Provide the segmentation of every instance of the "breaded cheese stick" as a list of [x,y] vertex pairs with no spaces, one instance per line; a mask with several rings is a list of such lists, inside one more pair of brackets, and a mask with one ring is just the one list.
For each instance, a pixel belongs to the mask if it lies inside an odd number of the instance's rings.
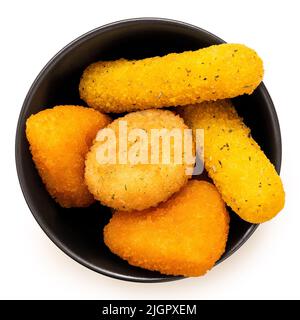
[[187,51],[179,54],[174,53],[161,57],[156,57],[139,60],[129,60],[122,59],[115,61],[102,61],[91,64],[84,72],[79,85],[80,96],[89,106],[102,111],[115,113],[129,111],[170,106],[186,105],[205,101],[229,98],[244,94],[251,94],[261,81],[263,76],[263,66],[262,61],[254,50],[240,44],[221,44],[194,51]]
[[262,223],[274,217],[284,206],[285,196],[281,180],[274,167],[260,148],[259,146],[250,135],[250,130],[243,122],[237,113],[231,102],[227,100],[222,101],[208,102],[197,105],[183,107],[180,111],[186,123],[194,129],[199,128],[204,128],[204,155],[205,167],[221,194],[226,203],[243,219],[252,223]]

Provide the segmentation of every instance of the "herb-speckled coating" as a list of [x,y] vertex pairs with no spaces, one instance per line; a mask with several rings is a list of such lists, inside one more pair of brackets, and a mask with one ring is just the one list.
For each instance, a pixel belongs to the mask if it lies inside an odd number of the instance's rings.
[[221,44],[194,51],[187,51],[179,54],[174,53],[161,57],[156,57],[139,60],[130,61],[123,59],[115,61],[102,61],[91,64],[84,72],[79,85],[80,96],[89,106],[104,112],[121,112],[153,108],[191,104],[205,101],[229,98],[244,94],[251,94],[261,81],[263,76],[263,63],[255,51],[241,44]]
[[201,104],[183,107],[180,111],[186,123],[194,129],[199,128],[204,128],[204,155],[205,167],[225,201],[242,219],[252,223],[262,223],[274,217],[284,207],[285,196],[281,180],[274,167],[259,146],[250,135],[250,130],[244,123],[229,100],[222,100],[214,102],[205,102]]
[[[129,162],[124,164],[120,163],[118,155],[120,143],[119,138],[119,121],[127,121],[128,135],[132,129],[141,129],[148,134],[149,140],[148,151],[151,152],[151,142],[150,135],[151,129],[168,129],[177,128],[183,131],[187,127],[184,123],[182,118],[167,110],[159,110],[153,109],[149,110],[139,111],[130,113],[113,121],[107,128],[112,129],[116,136],[117,155],[116,159],[116,163],[100,163],[97,159],[97,152],[102,143],[107,143],[96,140],[86,158],[85,178],[89,189],[96,199],[105,205],[113,208],[126,211],[137,210],[143,210],[166,200],[174,193],[187,183],[189,176],[185,173],[188,166],[184,161],[180,164],[175,163],[172,155],[174,151],[173,139],[171,139],[170,148],[171,159],[170,164],[163,164],[160,158],[157,164],[150,162],[151,158],[149,155],[149,163],[139,163],[133,164]],[[134,143],[130,142],[128,145],[128,154]],[[159,153],[161,158],[162,147],[160,143]],[[109,142],[109,146],[115,147],[113,142]],[[184,157],[184,150],[182,150],[182,157]]]

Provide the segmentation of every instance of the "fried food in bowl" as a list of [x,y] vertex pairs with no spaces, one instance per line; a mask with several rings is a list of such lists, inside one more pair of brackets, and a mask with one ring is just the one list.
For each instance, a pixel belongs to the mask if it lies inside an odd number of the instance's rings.
[[104,229],[104,241],[111,251],[135,266],[140,267],[170,275],[199,276],[204,274],[211,269],[224,252],[229,229],[229,216],[225,204],[215,186],[205,181],[190,180],[187,185],[165,202],[157,206],[143,211],[129,212],[116,211]]
[[[166,200],[173,194],[186,184],[191,175],[194,164],[194,162],[189,164],[185,161],[184,154],[184,147],[180,152],[179,156],[182,161],[178,164],[175,160],[175,151],[179,151],[174,141],[170,136],[170,162],[163,163],[163,143],[160,138],[160,145],[151,142],[152,130],[167,130],[178,129],[181,136],[187,127],[181,118],[170,111],[153,109],[130,113],[123,117],[119,117],[104,129],[114,133],[116,139],[100,141],[96,139],[90,151],[87,155],[85,173],[85,178],[88,188],[95,198],[105,205],[115,209],[127,211],[136,210],[143,210],[147,208],[155,206],[159,203]],[[137,129],[147,136],[146,148],[146,164],[138,160],[135,164],[130,159],[130,153],[141,140],[137,141],[137,138],[128,143],[128,154],[126,150],[124,164],[121,160],[121,140],[124,136],[127,142],[125,135],[121,130],[124,123],[129,138],[131,132]],[[114,149],[116,145],[115,161],[101,162],[98,156],[103,147]],[[157,145],[159,148],[159,157],[157,162],[152,162],[151,153]],[[136,150],[138,158],[142,151]],[[100,129],[98,136],[102,133]],[[166,131],[166,139],[167,133],[171,131]]]
[[93,109],[77,106],[65,105],[43,110],[36,114],[29,117],[26,122],[26,135],[30,145],[30,149],[34,163],[50,195],[63,207],[85,207],[91,204],[94,200],[85,183],[84,176],[85,157],[99,129],[107,125],[110,121],[109,117]]

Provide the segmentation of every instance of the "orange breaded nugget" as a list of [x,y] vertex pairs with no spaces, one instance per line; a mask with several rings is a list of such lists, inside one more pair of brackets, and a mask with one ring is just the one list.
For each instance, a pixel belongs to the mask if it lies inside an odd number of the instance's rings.
[[[156,163],[152,162],[150,154],[153,147],[158,146],[151,143],[151,129],[162,130],[160,129],[170,130],[175,128],[179,130],[181,134],[187,127],[181,118],[170,111],[153,109],[149,110],[139,111],[130,113],[113,121],[105,130],[112,130],[116,138],[116,141],[98,141],[98,135],[86,158],[85,177],[87,186],[96,199],[105,205],[115,209],[128,211],[135,210],[143,210],[150,207],[155,206],[160,202],[167,200],[172,194],[176,192],[184,185],[185,185],[190,177],[187,173],[187,168],[193,168],[194,164],[189,165],[184,160],[184,148],[182,148],[180,156],[183,162],[179,163],[175,163],[173,155],[176,146],[173,139],[170,139],[170,162],[166,164],[162,163],[162,141],[159,147],[160,157]],[[128,142],[128,153],[123,164],[119,156],[121,143],[119,136],[125,137],[127,144],[127,139],[123,132],[120,133],[120,124],[126,123],[128,137],[133,130],[139,129],[145,133],[148,139],[148,152],[149,157],[146,163],[137,162],[133,164],[130,160],[130,151],[140,140],[132,142]],[[115,163],[98,161],[99,150],[108,143],[110,148],[116,149],[116,159]],[[140,154],[139,150],[134,152]]]
[[127,261],[132,265],[171,275],[198,276],[203,275],[211,269],[224,252],[229,229],[229,217],[222,199],[216,188],[210,183],[203,181],[192,180],[177,193],[164,203],[155,208],[145,210],[141,212],[115,212],[109,223],[104,227],[104,241],[111,251]]
[[251,94],[261,81],[263,76],[263,66],[262,61],[255,51],[241,44],[221,44],[194,51],[187,51],[179,54],[174,53],[161,57],[156,57],[139,60],[129,60],[122,59],[115,61],[101,61],[90,65],[84,72],[79,85],[80,96],[90,106],[105,112],[120,112],[191,104],[205,101],[229,98],[244,94]]
[[186,106],[181,109],[181,114],[188,125],[194,129],[200,128],[204,129],[204,163],[205,167],[225,201],[242,219],[252,223],[262,223],[272,218],[283,208],[285,196],[281,180],[274,167],[259,146],[250,135],[250,130],[244,123],[229,100],[224,100],[213,102],[207,102],[197,105]]
[[99,129],[107,125],[110,121],[108,117],[92,109],[78,106],[57,106],[51,109],[47,109],[29,117],[26,123],[26,134],[34,162],[43,181],[50,195],[63,207],[84,207],[90,205],[94,200],[87,188],[84,181],[84,169],[85,157]]

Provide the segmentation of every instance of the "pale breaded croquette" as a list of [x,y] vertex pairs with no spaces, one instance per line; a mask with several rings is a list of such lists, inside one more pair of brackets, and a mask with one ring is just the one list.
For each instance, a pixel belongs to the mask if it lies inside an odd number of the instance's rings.
[[191,128],[195,129],[200,128],[204,129],[204,165],[226,203],[243,219],[252,223],[262,223],[274,217],[284,206],[285,196],[281,180],[274,167],[259,146],[250,135],[250,129],[246,126],[238,115],[232,103],[228,100],[224,100],[213,102],[207,102],[197,105],[192,105],[184,107],[180,110],[185,121]]
[[[142,210],[156,205],[160,202],[167,200],[171,195],[179,190],[188,181],[189,175],[185,172],[189,166],[182,158],[182,163],[176,163],[172,157],[175,149],[173,139],[170,139],[170,164],[163,164],[161,160],[162,151],[162,147],[159,145],[160,159],[155,163],[151,162],[151,158],[149,154],[151,151],[151,129],[171,129],[176,128],[183,132],[187,127],[181,118],[170,111],[153,109],[130,113],[113,121],[106,129],[112,130],[116,137],[116,152],[115,163],[100,161],[96,158],[99,151],[105,144],[110,148],[114,148],[114,141],[99,141],[96,139],[86,159],[85,178],[87,184],[90,191],[94,196],[98,200],[103,204],[112,208],[122,210]],[[134,163],[129,160],[129,153],[131,148],[135,146],[137,142],[128,142],[128,152],[124,164],[119,157],[120,149],[120,144],[119,135],[127,136],[120,132],[120,123],[126,123],[128,136],[132,129],[140,129],[147,134],[148,140],[148,152],[149,158],[147,162],[138,161]],[[184,157],[184,148],[180,156]],[[138,150],[136,154],[141,154]]]
[[263,66],[262,61],[255,51],[241,44],[221,44],[194,51],[188,51],[181,53],[174,53],[161,57],[156,57],[139,60],[129,60],[122,59],[115,61],[102,61],[91,64],[84,72],[79,85],[80,96],[89,106],[104,112],[118,113],[128,111],[192,104],[207,101],[234,97],[244,94],[251,94],[261,81],[263,76]]
[[63,207],[84,207],[89,205],[95,200],[87,188],[84,181],[84,173],[85,157],[99,129],[107,125],[110,121],[109,117],[95,110],[79,106],[66,105],[44,110],[28,118],[26,124],[26,135],[29,142],[33,159],[40,176],[51,196]]
[[127,261],[132,265],[170,275],[197,276],[203,275],[211,269],[224,252],[229,229],[229,216],[225,208],[225,204],[215,186],[205,181],[190,180],[187,185],[165,202],[152,209],[136,212],[128,212],[116,211],[104,229],[104,241],[111,251]]

